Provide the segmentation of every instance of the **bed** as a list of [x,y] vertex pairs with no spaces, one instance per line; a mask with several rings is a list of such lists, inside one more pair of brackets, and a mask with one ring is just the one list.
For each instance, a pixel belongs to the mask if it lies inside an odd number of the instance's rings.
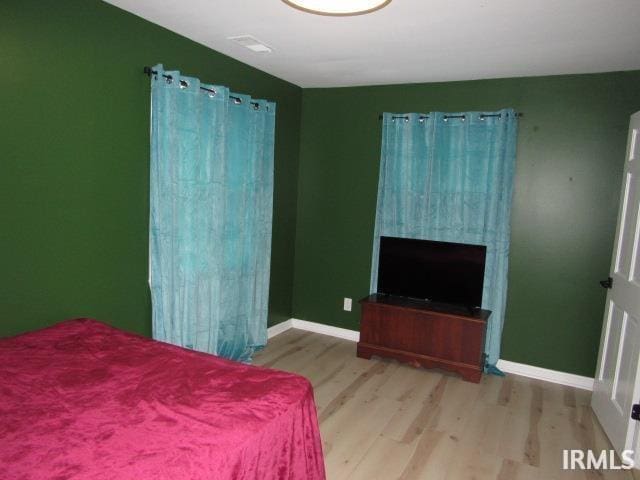
[[325,479],[324,465],[312,389],[306,378],[285,372],[232,362],[215,356],[184,349],[125,332],[91,319],[77,319],[0,341],[0,478],[16,480],[27,479],[193,480],[232,479]]

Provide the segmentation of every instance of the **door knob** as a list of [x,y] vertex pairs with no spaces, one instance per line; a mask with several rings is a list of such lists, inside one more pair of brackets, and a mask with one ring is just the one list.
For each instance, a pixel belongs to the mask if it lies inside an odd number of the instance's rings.
[[605,280],[603,280],[599,282],[602,287],[607,289],[611,289],[613,285],[613,281],[612,277],[609,277]]

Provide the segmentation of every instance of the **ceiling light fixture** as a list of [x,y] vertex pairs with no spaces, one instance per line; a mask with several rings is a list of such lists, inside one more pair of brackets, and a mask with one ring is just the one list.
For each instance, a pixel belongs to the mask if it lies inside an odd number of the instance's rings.
[[349,16],[366,14],[382,8],[389,4],[392,0],[281,0],[285,3],[295,8],[306,12],[320,15],[337,16]]

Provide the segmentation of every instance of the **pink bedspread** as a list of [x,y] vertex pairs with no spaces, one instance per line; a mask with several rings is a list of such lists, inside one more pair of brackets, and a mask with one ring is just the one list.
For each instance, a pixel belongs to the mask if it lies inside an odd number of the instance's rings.
[[4,480],[36,479],[185,480],[208,479],[325,479],[324,465],[312,389],[307,379],[289,373],[236,363],[213,356],[183,349],[124,332],[93,320],[82,319],[63,322],[52,327],[0,341],[0,478]]

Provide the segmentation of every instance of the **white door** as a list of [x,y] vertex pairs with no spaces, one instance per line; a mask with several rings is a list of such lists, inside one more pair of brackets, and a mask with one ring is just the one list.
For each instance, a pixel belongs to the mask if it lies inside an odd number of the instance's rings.
[[[632,405],[640,402],[640,378],[638,374],[640,361],[640,111],[632,115],[627,147],[617,228],[611,270],[612,287],[608,290],[597,369],[592,400],[592,407],[615,449],[621,454],[623,450],[636,450],[638,423],[631,419]],[[636,451],[636,465],[640,465],[640,452]]]

